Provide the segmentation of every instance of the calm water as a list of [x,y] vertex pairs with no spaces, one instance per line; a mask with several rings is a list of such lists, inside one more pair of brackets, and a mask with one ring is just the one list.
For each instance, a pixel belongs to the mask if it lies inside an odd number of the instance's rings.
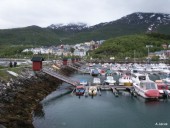
[[[55,98],[55,94],[59,92],[55,91],[48,96],[53,100],[48,100],[42,101],[43,110],[35,113],[33,125],[37,128],[157,128],[161,128],[170,127],[170,113],[169,115],[170,107],[170,101],[149,101],[151,102],[144,101],[144,99],[140,97],[136,98],[130,96],[127,92],[123,92],[119,97],[115,97],[111,91],[102,91],[102,96],[88,97],[87,98],[83,96],[79,99],[76,95],[68,94],[59,98]],[[76,79],[83,78],[90,81],[92,77],[88,75],[75,75],[71,78]],[[162,125],[155,125],[160,123],[165,123]],[[154,77],[156,76],[151,76]]]

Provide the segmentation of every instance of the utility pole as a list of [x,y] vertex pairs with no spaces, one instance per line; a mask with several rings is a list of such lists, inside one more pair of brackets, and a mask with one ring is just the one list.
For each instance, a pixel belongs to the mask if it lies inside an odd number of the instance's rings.
[[150,53],[149,48],[153,47],[153,45],[152,45],[146,45],[146,48],[148,48],[148,60],[149,58],[149,51]]
[[135,62],[135,49],[134,51],[134,64]]
[[153,47],[153,45],[146,45],[146,48],[148,48],[148,58],[147,59],[149,64],[150,62],[149,58],[150,59],[149,57],[149,52],[150,54],[149,48]]

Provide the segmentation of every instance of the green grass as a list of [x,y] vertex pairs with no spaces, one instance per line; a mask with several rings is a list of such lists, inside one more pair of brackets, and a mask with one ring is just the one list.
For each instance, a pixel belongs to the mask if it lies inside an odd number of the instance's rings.
[[163,44],[166,42],[170,42],[170,38],[165,35],[146,35],[142,34],[144,35],[135,35],[123,36],[115,38],[111,38],[111,39],[105,41],[99,48],[94,51],[91,52],[92,57],[95,58],[106,58],[113,57],[113,56],[117,59],[123,59],[126,57],[134,58],[134,52],[135,50],[135,57],[138,58],[142,58],[147,56],[148,52],[146,46],[147,45],[154,45],[152,46],[154,47],[150,48],[150,52],[153,52],[163,50],[162,44]]

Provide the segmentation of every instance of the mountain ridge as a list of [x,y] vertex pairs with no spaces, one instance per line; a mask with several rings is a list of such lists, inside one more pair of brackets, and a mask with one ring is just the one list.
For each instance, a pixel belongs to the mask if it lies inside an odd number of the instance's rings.
[[128,35],[146,33],[158,32],[164,34],[169,34],[170,32],[170,14],[160,13],[150,13],[137,12],[124,16],[117,20],[113,21],[100,23],[92,26],[88,26],[87,24],[83,23],[77,23],[79,24],[72,23],[67,25],[61,24],[52,24],[44,28],[34,25],[22,28],[6,29],[0,30],[0,44],[8,43],[10,44],[14,44],[25,43],[32,44],[36,42],[37,45],[45,45],[60,44],[62,39],[62,43],[72,44],[79,43],[92,40],[105,40],[114,37],[116,37],[124,35]]

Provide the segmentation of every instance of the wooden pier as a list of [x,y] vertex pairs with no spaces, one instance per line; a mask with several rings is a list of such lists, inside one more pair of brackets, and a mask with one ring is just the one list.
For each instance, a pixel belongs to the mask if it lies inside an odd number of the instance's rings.
[[136,92],[133,90],[133,86],[124,86],[121,85],[117,86],[112,86],[111,88],[113,93],[117,98],[118,96],[118,92],[121,91],[128,90],[131,95],[135,97],[137,96]]
[[73,80],[66,76],[62,75],[57,72],[56,72],[51,69],[49,69],[43,68],[42,71],[47,74],[61,80],[65,82],[74,86],[77,86],[78,84],[78,82]]

